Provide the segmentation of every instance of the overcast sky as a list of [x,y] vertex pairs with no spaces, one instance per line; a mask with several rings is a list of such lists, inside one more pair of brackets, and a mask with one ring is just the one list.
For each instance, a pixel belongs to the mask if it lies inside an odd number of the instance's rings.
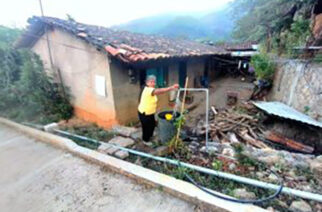
[[[232,0],[42,0],[45,16],[51,16],[65,19],[67,13],[69,14],[79,22],[104,26],[109,26],[127,22],[138,18],[170,12],[211,11],[221,7]],[[0,0],[0,25],[13,26],[22,27],[26,25],[27,18],[33,15],[41,15],[40,11],[39,0]]]

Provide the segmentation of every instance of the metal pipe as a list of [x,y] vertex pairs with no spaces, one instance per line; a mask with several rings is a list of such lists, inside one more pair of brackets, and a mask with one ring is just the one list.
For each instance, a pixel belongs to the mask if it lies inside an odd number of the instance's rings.
[[[209,95],[209,90],[205,88],[189,88],[183,89],[185,88],[180,88],[178,91],[176,101],[177,104],[179,101],[180,92],[185,90],[188,91],[199,91],[206,92],[206,113],[205,111],[206,117],[205,116],[206,125],[206,150],[208,150],[208,140],[209,134],[208,136],[209,126]],[[176,106],[175,109],[176,111]],[[175,110],[174,113],[176,112]]]
[[[104,144],[110,145],[119,149],[133,154],[163,162],[167,162],[167,163],[192,169],[203,173],[220,177],[242,183],[262,188],[267,189],[275,190],[279,189],[279,186],[274,184],[264,182],[248,178],[235,175],[228,173],[218,171],[202,167],[187,163],[182,162],[175,160],[163,157],[156,156],[142,152],[130,149],[113,144],[106,143]],[[282,193],[299,197],[306,199],[322,202],[322,195],[320,194],[313,193],[297,190],[291,188],[283,187]],[[103,143],[94,139],[93,139],[59,130],[53,130],[56,132],[65,135],[97,143]]]

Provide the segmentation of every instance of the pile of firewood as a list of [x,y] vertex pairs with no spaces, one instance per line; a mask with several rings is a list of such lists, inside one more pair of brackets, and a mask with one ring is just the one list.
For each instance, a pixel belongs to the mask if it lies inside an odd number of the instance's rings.
[[240,106],[228,109],[226,109],[217,112],[213,106],[211,111],[215,114],[211,118],[209,122],[209,133],[211,140],[220,141],[224,141],[234,143],[243,141],[244,142],[252,145],[258,148],[269,148],[266,144],[259,140],[265,132],[265,127],[261,124],[261,120],[264,116],[263,113],[258,110],[250,103],[247,103]]
[[[209,132],[210,140],[220,142],[238,143],[241,142],[252,145],[257,148],[268,149],[272,146],[285,149],[306,153],[311,153],[315,150],[312,146],[307,146],[302,143],[286,137],[278,133],[264,125],[263,122],[266,118],[263,112],[256,108],[253,104],[248,102],[235,107],[218,111],[213,107],[211,107],[212,112],[210,113],[209,122]],[[200,121],[197,126],[197,134],[204,135],[206,127],[204,122]]]

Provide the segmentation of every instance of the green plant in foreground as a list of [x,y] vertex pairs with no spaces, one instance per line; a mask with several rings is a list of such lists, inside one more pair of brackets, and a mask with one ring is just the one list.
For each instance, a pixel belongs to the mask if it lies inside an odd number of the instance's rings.
[[222,161],[218,160],[214,160],[212,163],[212,167],[214,170],[218,170],[218,171],[222,170],[222,165],[223,165]]
[[307,115],[308,115],[309,111],[310,111],[310,107],[309,106],[305,106],[304,109],[303,113]]
[[[177,134],[168,142],[168,146],[171,152],[175,152],[179,150],[180,149],[184,149],[184,144],[182,140]],[[177,133],[181,133],[179,132],[178,132],[184,124],[185,122],[185,117],[182,115],[180,116],[174,120],[173,124],[175,127],[177,131]]]

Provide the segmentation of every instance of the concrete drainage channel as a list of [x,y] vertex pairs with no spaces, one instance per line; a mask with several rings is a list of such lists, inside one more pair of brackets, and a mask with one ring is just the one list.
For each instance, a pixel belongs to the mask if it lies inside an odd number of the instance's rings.
[[3,118],[0,118],[0,123],[4,124],[17,130],[38,140],[69,152],[84,159],[108,168],[116,172],[127,176],[135,180],[140,183],[143,183],[156,188],[162,188],[162,190],[172,195],[195,204],[202,204],[216,211],[234,211],[238,212],[261,211],[267,211],[257,206],[246,204],[234,203],[214,197],[204,192],[193,185],[184,181],[176,179],[172,177],[145,168],[99,152],[82,147],[78,145],[70,139],[64,138],[56,135],[19,124]]

